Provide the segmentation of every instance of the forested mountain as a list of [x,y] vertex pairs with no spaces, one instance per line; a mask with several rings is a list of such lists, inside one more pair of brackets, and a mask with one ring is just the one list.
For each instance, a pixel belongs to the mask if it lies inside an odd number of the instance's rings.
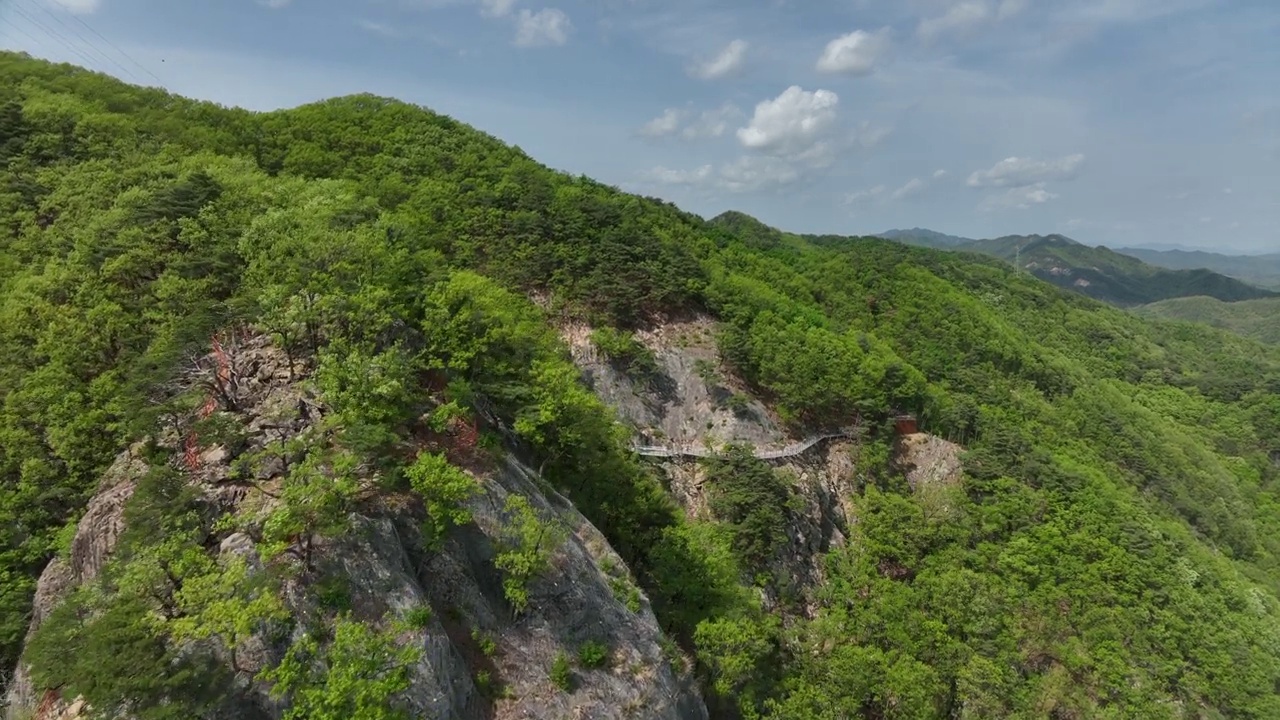
[[1167,300],[1135,308],[1135,312],[1143,316],[1201,323],[1228,330],[1267,344],[1280,344],[1280,299],[1271,298],[1227,303],[1210,297],[1186,297]]
[[899,239],[909,244],[980,253],[1000,258],[1048,282],[1123,307],[1146,304],[1174,297],[1207,296],[1229,302],[1275,296],[1275,292],[1253,286],[1210,270],[1200,269],[1169,270],[1147,264],[1141,260],[1100,246],[1090,247],[1061,235],[1004,236],[999,238],[939,244],[928,236],[908,234]]
[[1141,248],[1121,248],[1116,251],[1134,257],[1154,266],[1173,269],[1206,269],[1270,289],[1280,289],[1280,252],[1258,255],[1229,255],[1202,251],[1174,249],[1166,250],[1156,250]]
[[975,242],[973,239],[950,235],[923,228],[913,228],[911,229],[895,229],[886,231],[877,235],[876,237],[904,242],[915,245],[945,249],[964,245]]
[[[1212,328],[1146,321],[978,255],[916,248],[876,238],[815,238],[766,229],[742,215],[709,222],[670,205],[550,170],[502,142],[419,106],[358,95],[265,114],[220,108],[7,53],[0,64],[0,539],[0,663],[19,668],[8,692],[14,715],[80,698],[103,717],[208,718],[600,717],[979,718],[1280,718],[1280,351]],[[678,402],[695,377],[706,391],[675,429],[717,451],[709,460],[650,461],[635,454],[637,416]],[[748,446],[716,444],[712,432],[752,414],[784,444],[839,430],[850,442],[819,447],[818,462],[771,464]],[[958,467],[934,474],[910,449],[962,445]],[[898,437],[892,418],[912,412],[924,434]],[[625,379],[642,397],[611,392]]]

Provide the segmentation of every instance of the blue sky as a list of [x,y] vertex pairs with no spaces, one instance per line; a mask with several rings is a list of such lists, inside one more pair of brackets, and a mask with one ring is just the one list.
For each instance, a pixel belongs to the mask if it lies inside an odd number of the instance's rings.
[[1265,0],[594,0],[0,0],[0,39],[6,47],[83,65],[192,96],[258,109],[290,106],[329,96],[369,91],[429,106],[515,144],[550,166],[672,201],[705,217],[736,208],[787,230],[849,234],[917,226],[968,236],[1061,232],[1091,244],[1165,243],[1249,251],[1280,251],[1280,4]]

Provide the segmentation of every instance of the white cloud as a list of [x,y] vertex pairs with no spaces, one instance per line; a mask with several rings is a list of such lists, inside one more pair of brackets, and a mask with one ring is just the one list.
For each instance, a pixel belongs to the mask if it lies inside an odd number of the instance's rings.
[[826,90],[807,91],[793,84],[775,99],[762,101],[756,107],[749,124],[737,130],[737,138],[743,146],[751,149],[768,151],[780,155],[801,155],[811,150],[835,121],[838,96],[833,92]]
[[703,111],[696,120],[689,123],[681,132],[681,136],[687,139],[713,138],[722,136],[727,129],[730,120],[742,115],[741,110],[732,104],[727,104],[719,108]]
[[1010,157],[1000,161],[988,170],[974,172],[967,178],[967,184],[971,187],[1024,187],[1050,180],[1069,180],[1075,178],[1085,158],[1083,154],[1074,154],[1057,159],[1044,161],[1028,158]]
[[926,183],[918,178],[913,178],[902,186],[891,193],[889,197],[889,201],[899,201],[919,194],[927,187]]
[[369,32],[391,38],[397,38],[402,37],[402,33],[398,29],[386,24],[364,19],[357,21],[357,25],[361,28]]
[[[100,4],[100,0],[53,0],[54,3],[67,7],[75,13],[74,6],[90,6],[91,9],[83,12],[91,12]],[[260,4],[272,9],[279,9],[288,6],[292,0],[257,0]]]
[[1027,8],[1028,0],[1003,0],[1000,4],[995,15],[997,20],[1004,20],[1017,15]]
[[743,156],[733,163],[721,167],[719,177],[717,181],[719,186],[732,192],[748,192],[792,183],[800,178],[801,172],[796,166],[780,158],[765,156]]
[[954,4],[943,15],[922,19],[917,27],[917,35],[926,43],[932,42],[944,35],[966,33],[988,22],[992,17],[992,10],[989,4],[980,0],[965,0]]
[[648,137],[665,137],[677,135],[686,140],[721,137],[727,129],[731,119],[742,115],[741,110],[729,103],[719,108],[705,110],[695,115],[688,111],[669,107],[660,115],[650,120],[641,127],[639,133]]
[[887,27],[875,33],[871,33],[861,30],[856,30],[831,40],[816,63],[816,69],[821,72],[855,75],[865,75],[871,73],[880,57],[888,50],[890,42]]
[[1003,0],[993,4],[993,0],[960,0],[950,4],[946,11],[939,15],[922,19],[917,27],[917,34],[922,42],[931,43],[946,35],[965,35],[993,23],[1005,21],[1022,13],[1029,6],[1027,0]]
[[935,180],[944,178],[948,174],[947,170],[943,169],[939,169],[934,172],[932,176]]
[[876,198],[882,195],[886,189],[884,185],[878,185],[866,190],[856,191],[845,196],[844,201],[844,205],[850,205],[859,204]]
[[1060,196],[1047,190],[1044,183],[1040,182],[1029,186],[1013,187],[1002,193],[988,197],[979,205],[979,210],[986,212],[999,209],[1026,209],[1034,205],[1043,204]]
[[1214,0],[1082,0],[1078,2],[1064,4],[1061,15],[1063,20],[1115,24],[1140,22],[1199,8],[1209,4]]
[[723,78],[737,71],[745,64],[746,56],[749,45],[745,40],[735,39],[712,58],[697,62],[688,69],[690,75],[697,78],[708,80]]
[[893,132],[892,127],[874,126],[868,121],[863,121],[858,126],[854,134],[854,139],[855,143],[864,149],[869,149],[878,145]]
[[651,137],[661,137],[671,135],[678,131],[684,114],[675,108],[668,108],[659,116],[651,120],[641,127],[640,134]]
[[567,15],[559,9],[546,8],[535,12],[523,8],[517,17],[517,26],[514,44],[519,47],[540,47],[565,45],[574,26]]
[[657,167],[645,173],[648,179],[664,184],[673,185],[690,185],[703,183],[712,178],[713,168],[709,163],[693,170],[682,170]]
[[723,165],[717,170],[711,165],[703,165],[691,170],[683,170],[657,167],[644,173],[645,179],[667,185],[702,186],[735,193],[745,193],[793,183],[801,178],[803,168],[784,159],[770,156],[743,156],[732,162]]
[[504,17],[510,14],[516,4],[516,0],[480,0],[481,12],[482,16],[491,18]]

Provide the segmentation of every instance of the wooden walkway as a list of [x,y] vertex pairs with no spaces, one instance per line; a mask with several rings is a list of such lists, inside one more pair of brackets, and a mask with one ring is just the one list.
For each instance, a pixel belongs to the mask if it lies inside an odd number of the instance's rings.
[[[842,432],[817,435],[779,449],[767,450],[756,450],[753,454],[756,458],[765,460],[789,458],[802,454],[821,442],[832,439],[841,439],[853,437],[854,433],[851,429]],[[705,447],[633,446],[632,450],[643,457],[666,458],[708,458],[717,456],[719,452]]]

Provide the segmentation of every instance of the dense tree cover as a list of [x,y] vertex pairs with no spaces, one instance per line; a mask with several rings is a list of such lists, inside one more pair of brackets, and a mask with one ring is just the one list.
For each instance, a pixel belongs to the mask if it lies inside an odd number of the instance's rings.
[[[274,335],[334,412],[294,446],[263,449],[287,460],[282,506],[262,523],[263,552],[306,551],[312,541],[345,532],[346,511],[380,488],[418,493],[432,537],[469,520],[459,505],[474,490],[464,473],[406,442],[423,415],[482,417],[603,531],[634,572],[665,629],[692,653],[717,715],[784,717],[1280,717],[1280,503],[1270,450],[1280,448],[1280,359],[1273,350],[1202,327],[1152,325],[986,260],[867,239],[805,238],[752,227],[748,217],[713,225],[666,205],[544,169],[518,150],[422,108],[360,95],[261,116],[202,104],[6,54],[0,57],[0,202],[9,221],[0,233],[0,663],[12,664],[27,621],[33,583],[114,455],[191,397],[173,384],[176,370],[218,330],[246,322]],[[829,553],[811,620],[766,614],[756,584],[786,526],[787,484],[738,450],[709,464],[714,521],[688,522],[654,470],[629,453],[627,432],[588,390],[532,293],[552,309],[622,328],[600,334],[620,360],[645,364],[626,328],[697,307],[721,319],[721,356],[796,427],[846,426],[858,418],[885,449],[880,422],[900,410],[918,412],[925,428],[969,447],[963,484],[912,493],[885,462],[866,474],[848,544]],[[131,501],[131,532],[100,581],[78,591],[30,646],[37,681],[86,693],[96,707],[196,716],[226,691],[197,666],[159,675],[158,668],[209,660],[174,650],[184,638],[231,648],[251,629],[290,622],[270,591],[272,576],[216,563],[205,548],[229,529],[183,491],[180,470],[157,470]],[[300,641],[285,664],[266,673],[302,716],[337,716],[377,705],[394,714],[410,656],[383,627],[334,615],[326,638]],[[544,564],[553,522],[512,496],[504,549],[513,605]],[[113,637],[128,651],[108,658]],[[426,378],[446,378],[442,394]]]
[[1275,345],[1280,344],[1280,299],[1271,298],[1233,302],[1225,302],[1208,296],[1194,296],[1167,300],[1135,308],[1134,312],[1145,317],[1202,323],[1229,330],[1264,343]]

